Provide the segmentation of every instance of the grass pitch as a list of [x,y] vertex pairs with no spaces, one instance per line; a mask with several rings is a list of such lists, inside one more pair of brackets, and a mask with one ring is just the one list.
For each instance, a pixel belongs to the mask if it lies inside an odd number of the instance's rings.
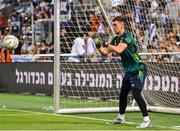
[[[52,98],[43,96],[30,96],[26,95],[8,94],[0,93],[0,130],[178,130],[180,126],[180,115],[175,115],[156,113],[149,113],[153,123],[153,127],[146,129],[137,129],[136,127],[142,120],[141,113],[137,112],[129,113],[126,114],[126,123],[121,125],[107,125],[106,122],[113,119],[117,116],[117,113],[99,113],[73,114],[67,115],[53,114],[52,111],[46,111],[42,110],[42,106],[48,105],[52,105]],[[6,108],[5,106],[6,103]]]

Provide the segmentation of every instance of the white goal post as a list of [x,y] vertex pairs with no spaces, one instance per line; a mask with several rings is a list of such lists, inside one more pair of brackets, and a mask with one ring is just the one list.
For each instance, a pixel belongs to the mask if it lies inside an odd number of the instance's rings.
[[[121,63],[103,62],[91,63],[82,61],[77,63],[68,62],[64,61],[61,64],[60,59],[67,56],[59,55],[59,51],[55,50],[54,69],[54,105],[55,113],[72,113],[95,112],[111,112],[118,111],[118,99],[119,89],[121,85],[123,75],[123,71]],[[158,112],[175,113],[180,114],[180,91],[179,87],[180,83],[180,73],[179,52],[169,53],[158,53],[164,50],[163,49],[156,53],[149,53],[147,52],[142,54],[142,58],[143,58],[148,67],[148,76],[145,83],[145,89],[143,93],[148,105],[148,110]],[[89,26],[87,21],[89,13],[93,12],[107,22],[104,23],[109,30],[108,33],[112,35],[113,33],[110,20],[112,16],[111,12],[112,12],[109,0],[93,0],[93,5],[89,7],[90,2],[89,0],[85,0],[84,3],[80,3],[77,7],[71,14],[74,21],[69,25],[64,25],[71,37],[75,38],[79,32],[89,32]],[[54,17],[55,29],[56,29],[54,33],[56,34],[54,38],[56,46],[55,45],[56,49],[59,49],[59,40],[58,29],[60,28],[57,23],[58,21],[57,13],[60,9],[58,0],[54,0],[54,12],[56,12]],[[132,12],[128,12],[129,9],[132,8],[131,5],[124,4],[126,5],[120,5],[121,9],[120,7],[114,8],[117,14],[125,15],[122,13],[128,13],[129,19],[133,16]],[[140,29],[143,28],[140,23],[136,23],[136,21],[132,21],[128,24],[130,24],[129,29],[137,36],[142,33]],[[144,46],[147,46],[149,43],[154,50],[154,43],[157,41],[152,41],[151,37],[148,37],[148,30],[146,35],[141,39],[142,45],[139,47],[144,50]],[[134,102],[131,93],[128,98],[128,111],[138,111],[139,109]],[[170,27],[159,26],[160,31],[159,36],[161,41],[165,35],[167,36],[166,28]],[[146,22],[150,20],[145,20],[142,22]],[[176,23],[172,23],[174,27]],[[86,11],[82,11],[83,8]],[[177,58],[177,61],[173,60]],[[159,22],[161,20],[156,20]],[[83,25],[84,23],[88,24]]]

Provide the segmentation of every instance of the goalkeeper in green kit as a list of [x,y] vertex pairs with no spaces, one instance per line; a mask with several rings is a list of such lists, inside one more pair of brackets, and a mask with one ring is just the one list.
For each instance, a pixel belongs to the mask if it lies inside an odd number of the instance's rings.
[[113,124],[121,124],[125,122],[125,112],[127,105],[127,97],[130,91],[132,91],[132,94],[138,105],[142,113],[143,117],[143,122],[136,128],[145,128],[152,127],[151,121],[148,115],[148,113],[145,101],[141,95],[141,93],[143,89],[144,83],[147,73],[146,65],[143,62],[141,58],[138,54],[136,46],[136,41],[131,34],[126,31],[125,28],[125,21],[123,17],[118,16],[113,19],[113,27],[116,34],[116,35],[109,44],[103,46],[103,42],[99,39],[94,39],[96,46],[101,54],[106,55],[110,53],[119,53],[121,57],[122,64],[125,70],[125,75],[123,79],[122,84],[121,90],[119,96],[119,113],[117,119],[113,120],[108,123]]

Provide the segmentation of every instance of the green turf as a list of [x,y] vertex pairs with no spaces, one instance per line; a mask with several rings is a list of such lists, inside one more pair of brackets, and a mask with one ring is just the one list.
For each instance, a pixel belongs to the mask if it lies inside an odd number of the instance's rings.
[[[107,125],[105,121],[114,119],[118,113],[96,113],[82,114],[60,115],[55,115],[49,111],[43,110],[43,106],[53,105],[53,98],[45,96],[34,96],[26,95],[12,94],[0,93],[0,130],[135,130],[137,125],[142,121],[141,113],[137,112],[129,113],[126,114],[126,121],[132,124],[126,124],[111,126],[113,125]],[[149,129],[144,130],[171,130],[173,126],[180,126],[180,115],[175,115],[156,113],[149,113],[153,123],[153,127]],[[6,108],[2,108],[5,104]],[[84,106],[86,103],[84,100]]]
[[[84,118],[80,118],[72,117],[64,115],[42,114],[26,113],[22,112],[3,110],[5,109],[1,110],[0,111],[0,130],[48,130],[74,130],[126,130],[134,130],[137,125],[135,124],[130,124],[114,125],[116,126],[111,125],[107,125],[105,121],[101,120],[91,120]],[[115,114],[109,113],[99,113],[95,115],[89,114],[84,115],[82,114],[77,115],[82,117],[86,116],[92,118],[97,118],[97,117],[105,119],[103,118],[109,117],[108,119],[113,118],[111,117]],[[164,128],[156,126],[148,130],[158,130],[171,129],[169,128]]]
[[[47,96],[35,96],[20,94],[16,95],[18,94],[9,93],[11,94],[5,93],[0,93],[0,107],[3,107],[4,105],[8,108],[19,109],[33,111],[41,111],[39,112],[46,111],[41,109],[44,107],[47,106],[52,106],[53,104],[53,97]],[[93,100],[71,99],[69,97],[68,102],[66,98],[60,98],[61,100],[61,107],[64,108],[64,107],[69,108],[86,107],[90,104],[94,106],[93,107],[113,107],[118,105],[118,102],[112,102],[98,101],[94,102]]]
[[43,107],[51,105],[53,105],[53,99],[52,97],[44,96],[35,96],[20,94],[15,94],[9,93],[11,94],[5,93],[0,93],[0,107],[4,107],[5,106],[7,108],[14,109],[18,109],[32,111],[40,111],[40,112],[44,111],[43,108]]
[[[154,126],[159,127],[161,126],[166,127],[180,126],[180,115],[176,115],[161,113],[154,113],[150,112],[149,115],[151,119]],[[106,119],[113,119],[117,117],[117,113],[104,113],[94,114],[90,113],[92,114],[75,114],[78,116],[89,117],[93,118]],[[126,114],[126,121],[127,121],[135,123],[140,123],[142,121],[142,117],[140,112],[129,112],[127,113]]]

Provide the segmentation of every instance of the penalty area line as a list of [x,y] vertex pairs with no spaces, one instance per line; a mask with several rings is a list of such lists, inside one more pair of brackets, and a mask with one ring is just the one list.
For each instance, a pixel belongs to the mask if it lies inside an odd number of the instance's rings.
[[[102,119],[90,117],[86,117],[78,116],[70,115],[58,114],[48,113],[44,113],[32,111],[27,111],[15,109],[9,109],[5,108],[7,109],[1,108],[0,109],[1,110],[6,110],[20,112],[29,113],[39,115],[43,115],[58,116],[65,117],[74,118],[83,119],[90,120],[94,120],[107,122],[111,121],[107,119]],[[179,126],[175,126],[171,127],[165,126],[153,125],[153,127],[166,128],[175,129],[175,130],[179,129]],[[141,123],[128,122],[124,122],[127,124],[139,125]]]

